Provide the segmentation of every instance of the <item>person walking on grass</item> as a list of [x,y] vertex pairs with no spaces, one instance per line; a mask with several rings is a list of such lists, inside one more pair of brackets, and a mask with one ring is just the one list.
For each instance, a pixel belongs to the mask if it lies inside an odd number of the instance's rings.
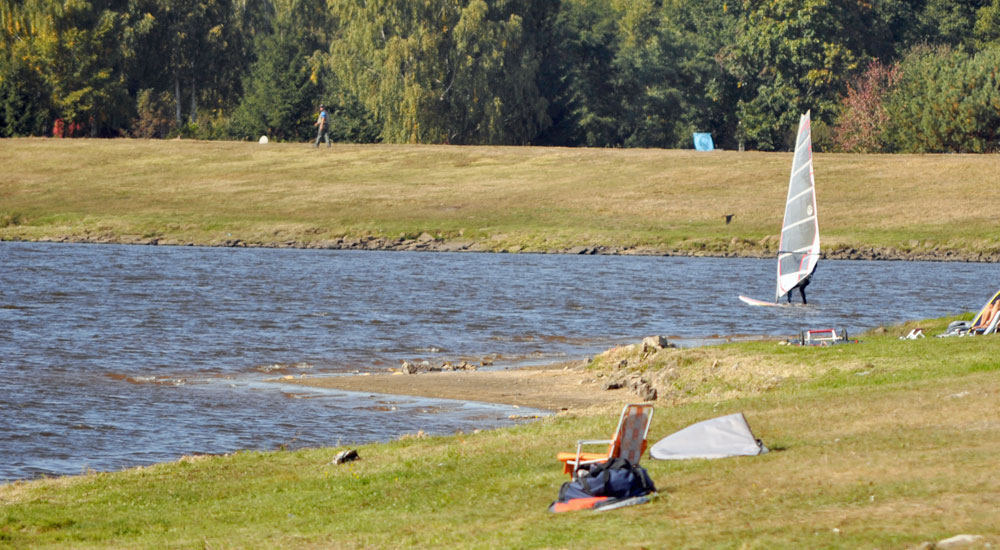
[[325,138],[326,143],[329,148],[331,146],[328,131],[328,122],[327,113],[324,105],[319,105],[320,111],[317,120],[314,124],[318,129],[317,135],[314,146],[318,148],[322,137]]

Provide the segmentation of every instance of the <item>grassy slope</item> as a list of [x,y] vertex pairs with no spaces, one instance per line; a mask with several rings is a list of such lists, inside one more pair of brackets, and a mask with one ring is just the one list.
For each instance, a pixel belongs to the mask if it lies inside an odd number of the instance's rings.
[[[328,464],[338,449],[318,449],[199,458],[118,472],[0,485],[0,546],[19,548],[425,548],[905,548],[963,533],[983,535],[994,547],[999,541],[1000,480],[994,473],[1000,449],[1000,380],[996,338],[898,340],[910,327],[897,327],[884,334],[864,334],[864,344],[823,348],[779,347],[772,343],[732,343],[678,360],[672,354],[696,350],[665,350],[635,367],[648,373],[680,364],[704,386],[691,386],[673,407],[659,406],[649,438],[654,441],[695,421],[733,412],[745,412],[757,436],[776,451],[760,457],[710,461],[644,462],[662,493],[652,504],[606,513],[548,514],[545,509],[564,480],[552,455],[572,447],[576,438],[611,435],[616,414],[563,415],[516,428],[435,438],[413,439],[360,447],[361,461],[339,466]],[[745,387],[732,399],[719,399],[715,391],[724,373],[751,364],[791,374],[765,388]],[[944,327],[944,320],[921,323],[934,334]]]
[[[652,247],[661,250],[742,254],[774,251],[787,185],[790,154],[549,148],[351,145],[316,150],[303,144],[174,141],[17,139],[0,141],[0,239],[77,239],[214,244],[237,238],[252,244],[319,243],[344,236],[415,237],[424,231],[445,238],[481,241],[489,249],[559,250],[574,246]],[[921,252],[947,249],[966,254],[1000,254],[996,228],[1000,215],[1000,197],[988,184],[1000,169],[997,155],[816,155],[815,164],[825,250],[876,247]],[[723,223],[723,214],[736,214],[730,226]]]

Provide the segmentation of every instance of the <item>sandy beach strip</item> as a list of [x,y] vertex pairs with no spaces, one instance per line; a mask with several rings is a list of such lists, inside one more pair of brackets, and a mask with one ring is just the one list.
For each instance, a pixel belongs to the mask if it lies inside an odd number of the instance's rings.
[[462,400],[511,405],[554,411],[577,410],[623,404],[637,398],[626,390],[602,390],[602,383],[579,361],[513,369],[448,372],[434,372],[415,374],[363,374],[343,376],[286,378],[275,380],[282,383],[359,392]]

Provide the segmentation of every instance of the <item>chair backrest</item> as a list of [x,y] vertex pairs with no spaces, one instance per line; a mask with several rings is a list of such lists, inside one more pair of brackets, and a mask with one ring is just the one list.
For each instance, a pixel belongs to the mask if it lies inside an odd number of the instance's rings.
[[649,404],[629,404],[624,407],[618,427],[614,436],[610,456],[614,458],[619,457],[624,458],[634,465],[639,463],[642,455],[646,448],[646,439],[653,413],[653,406]]

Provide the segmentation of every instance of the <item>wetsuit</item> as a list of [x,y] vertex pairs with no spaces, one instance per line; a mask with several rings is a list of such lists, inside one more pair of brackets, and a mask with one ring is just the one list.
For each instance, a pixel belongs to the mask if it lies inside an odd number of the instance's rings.
[[809,285],[811,277],[811,274],[810,277],[807,277],[799,282],[796,286],[789,290],[789,291],[786,295],[789,304],[791,301],[791,296],[793,291],[797,288],[801,296],[803,304],[807,304],[806,296],[805,291],[805,287]]

